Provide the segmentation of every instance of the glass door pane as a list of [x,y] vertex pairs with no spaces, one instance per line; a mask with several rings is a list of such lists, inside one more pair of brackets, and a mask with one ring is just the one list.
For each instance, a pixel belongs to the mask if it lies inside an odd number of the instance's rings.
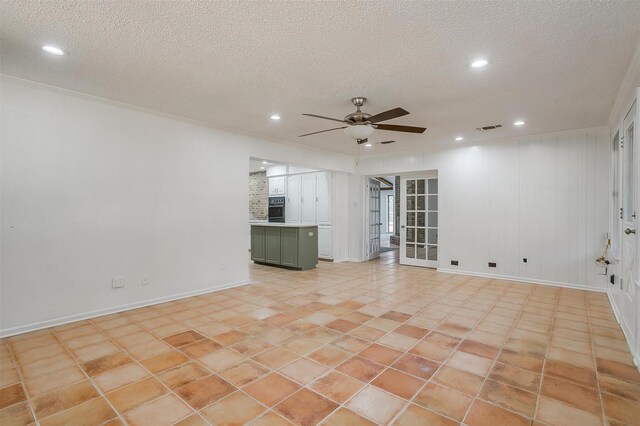
[[437,267],[438,239],[437,235],[438,217],[438,189],[437,178],[402,178],[401,183],[401,243],[405,245],[400,250],[401,263],[416,266]]

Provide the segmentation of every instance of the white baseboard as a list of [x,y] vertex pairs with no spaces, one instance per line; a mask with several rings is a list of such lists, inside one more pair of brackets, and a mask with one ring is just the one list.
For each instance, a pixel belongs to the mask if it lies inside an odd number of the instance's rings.
[[181,293],[137,302],[133,303],[65,316],[20,326],[4,329],[0,329],[0,338],[8,337],[28,332],[30,332],[78,321],[102,316],[134,309],[200,295],[242,286],[250,284],[250,281],[238,281],[229,284]]
[[608,289],[604,288],[592,287],[584,285],[552,281],[529,278],[486,273],[469,271],[463,271],[444,268],[438,268],[437,271],[439,272],[462,275],[473,276],[519,282],[552,286],[557,287],[567,288],[591,291],[606,293]]

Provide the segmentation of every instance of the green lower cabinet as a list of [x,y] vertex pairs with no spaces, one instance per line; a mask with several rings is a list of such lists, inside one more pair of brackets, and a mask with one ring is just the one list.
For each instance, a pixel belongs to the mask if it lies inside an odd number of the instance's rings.
[[265,251],[265,232],[267,228],[263,227],[251,226],[251,254],[252,260],[260,262],[266,262]]
[[276,265],[303,270],[315,268],[318,261],[318,226],[305,226],[301,227],[289,226],[269,226],[251,225],[251,258],[257,263]]
[[281,242],[281,265],[291,267],[298,267],[298,228],[280,228]]
[[273,227],[266,227],[265,247],[266,259],[266,263],[270,263],[281,264],[281,228]]

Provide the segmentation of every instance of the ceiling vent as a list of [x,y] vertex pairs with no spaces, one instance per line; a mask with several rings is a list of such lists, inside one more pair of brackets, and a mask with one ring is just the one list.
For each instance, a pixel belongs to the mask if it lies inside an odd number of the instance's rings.
[[383,144],[388,144],[395,143],[395,141],[383,141],[379,143]]
[[503,127],[501,124],[497,124],[495,125],[490,125],[476,128],[477,131],[483,131],[494,130],[499,129]]

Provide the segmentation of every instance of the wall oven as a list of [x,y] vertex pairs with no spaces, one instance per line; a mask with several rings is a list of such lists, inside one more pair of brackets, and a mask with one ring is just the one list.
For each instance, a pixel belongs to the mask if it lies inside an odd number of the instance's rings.
[[278,222],[285,223],[285,197],[281,196],[276,197],[269,197],[268,202],[268,222]]

